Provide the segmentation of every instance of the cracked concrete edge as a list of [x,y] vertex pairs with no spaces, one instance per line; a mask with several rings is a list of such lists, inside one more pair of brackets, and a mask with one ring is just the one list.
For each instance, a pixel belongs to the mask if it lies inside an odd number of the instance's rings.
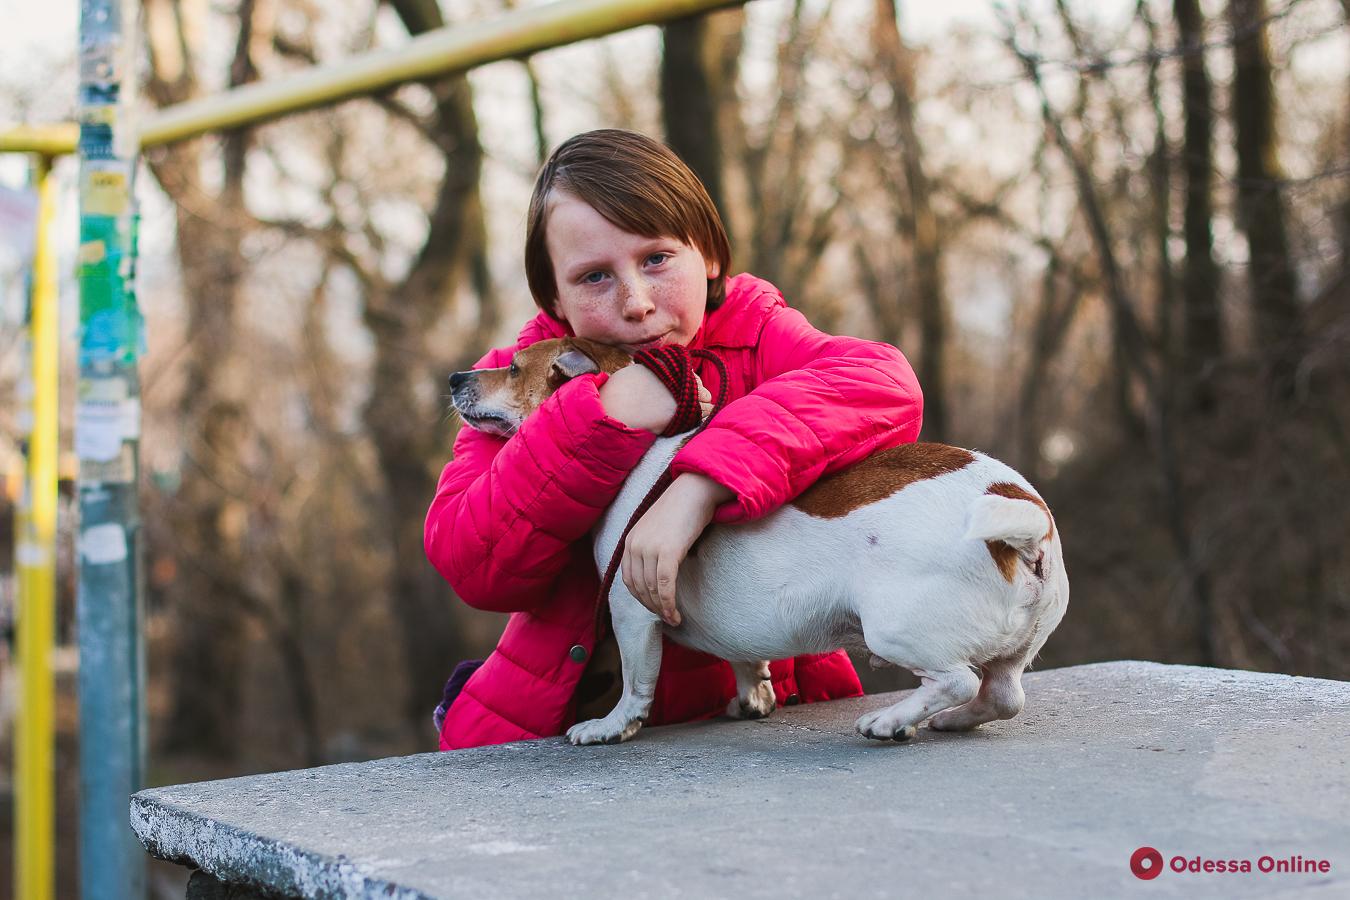
[[152,799],[133,794],[130,804],[130,824],[148,853],[157,858],[199,869],[228,884],[240,884],[259,890],[266,896],[299,896],[309,898],[392,898],[396,900],[436,900],[429,895],[372,876],[362,864],[300,850],[284,841],[262,838],[171,805],[160,799]]
[[[130,808],[132,828],[150,855],[202,870],[224,882],[245,884],[263,891],[309,897],[393,897],[402,900],[435,900],[427,894],[375,877],[367,865],[303,850],[278,838],[261,838],[175,805],[160,789],[149,789],[132,796]],[[1027,672],[1032,682],[1070,670],[1088,678],[1137,679],[1168,682],[1178,687],[1237,683],[1261,696],[1268,692],[1279,694],[1297,687],[1300,700],[1312,700],[1339,708],[1350,706],[1350,683],[1282,674],[1159,663],[1141,660],[1118,660]],[[761,725],[823,733],[831,730],[771,717],[760,721]],[[545,738],[538,742],[561,742],[562,738]],[[440,757],[438,753],[415,756]]]

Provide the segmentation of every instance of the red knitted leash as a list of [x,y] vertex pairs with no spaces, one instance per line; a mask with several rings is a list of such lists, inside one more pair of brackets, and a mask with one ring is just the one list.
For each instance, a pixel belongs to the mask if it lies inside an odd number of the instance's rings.
[[[635,362],[646,366],[662,381],[676,399],[677,409],[674,417],[660,436],[669,437],[695,428],[694,435],[702,430],[725,404],[729,388],[728,375],[724,362],[716,354],[704,349],[689,350],[681,345],[667,345],[640,352],[634,355]],[[635,510],[624,529],[602,579],[596,614],[596,636],[600,637],[607,622],[608,596],[621,561],[627,536],[635,524],[670,484],[674,479],[668,466]],[[719,394],[708,420],[701,421],[701,411],[697,394],[697,383],[692,365],[693,355],[711,362],[719,372]]]

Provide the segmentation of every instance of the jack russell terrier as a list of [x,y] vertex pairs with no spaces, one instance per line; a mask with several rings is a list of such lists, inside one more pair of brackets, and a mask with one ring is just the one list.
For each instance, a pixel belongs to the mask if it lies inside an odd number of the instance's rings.
[[[913,443],[875,453],[851,467],[825,476],[790,503],[754,522],[709,528],[679,568],[676,590],[683,622],[673,629],[642,605],[616,577],[608,593],[613,632],[621,656],[622,696],[609,715],[574,725],[566,734],[573,744],[613,743],[630,739],[649,713],[661,660],[661,636],[731,662],[739,695],[728,704],[728,716],[762,718],[776,707],[767,660],[867,647],[873,667],[897,665],[915,672],[923,684],[893,705],[867,713],[856,721],[857,732],[871,739],[905,741],[925,719],[936,730],[967,730],[996,719],[1012,719],[1024,706],[1021,675],[1065,614],[1070,591],[1059,536],[1048,507],[1021,474],[987,455],[938,443]],[[585,373],[613,372],[634,362],[624,351],[580,338],[539,341],[515,354],[510,367],[457,373],[451,379],[453,404],[467,425],[507,437],[564,381]],[[594,557],[604,576],[635,512],[691,432],[658,439],[628,477],[594,530]]]

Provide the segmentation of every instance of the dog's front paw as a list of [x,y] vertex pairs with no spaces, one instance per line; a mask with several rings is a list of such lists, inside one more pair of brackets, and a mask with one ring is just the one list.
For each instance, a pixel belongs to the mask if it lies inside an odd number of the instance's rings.
[[726,713],[729,717],[737,719],[758,719],[766,717],[776,709],[776,700],[771,680],[760,680],[746,694],[733,697],[727,706]]
[[616,719],[610,716],[600,719],[595,719],[575,724],[567,731],[566,736],[573,745],[616,744],[628,740],[634,736],[643,724],[642,719]]
[[914,724],[902,724],[891,715],[892,709],[888,707],[862,716],[855,723],[856,730],[865,737],[872,739],[899,742],[905,742],[915,737],[916,731]]

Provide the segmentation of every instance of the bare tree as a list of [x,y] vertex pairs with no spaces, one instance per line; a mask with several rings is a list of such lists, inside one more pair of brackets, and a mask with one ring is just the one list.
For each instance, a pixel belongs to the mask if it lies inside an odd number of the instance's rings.
[[902,40],[898,24],[898,11],[895,0],[876,0],[874,5],[873,40],[877,63],[891,90],[891,108],[901,139],[901,156],[907,208],[898,216],[899,226],[910,242],[914,269],[913,290],[916,297],[920,326],[920,345],[916,371],[924,390],[924,439],[940,441],[947,439],[948,429],[946,406],[946,365],[949,319],[942,272],[943,250],[941,231],[932,202],[932,187],[925,169],[924,153],[915,124],[915,76],[914,55]]
[[1181,471],[1176,430],[1164,380],[1149,338],[1137,316],[1137,305],[1129,290],[1117,256],[1116,244],[1091,171],[1078,155],[1066,131],[1062,117],[1054,109],[1043,82],[1040,57],[1019,45],[1015,23],[1005,17],[1006,44],[1018,60],[1037,94],[1043,122],[1072,172],[1075,188],[1104,283],[1105,294],[1111,313],[1117,358],[1139,379],[1145,399],[1148,435],[1163,484],[1163,499],[1169,533],[1186,573],[1186,581],[1195,618],[1197,651],[1206,664],[1216,664],[1220,658],[1220,641],[1209,574],[1195,550],[1188,499]]
[[713,85],[716,74],[712,69],[715,37],[709,30],[709,17],[700,15],[674,21],[662,27],[664,47],[660,72],[660,90],[666,141],[700,178],[725,221],[728,216],[722,181],[722,153],[718,123],[717,102],[727,94],[714,92]]
[[1275,125],[1275,104],[1267,27],[1266,0],[1230,0],[1228,14],[1233,34],[1234,70],[1231,107],[1234,120],[1237,161],[1237,202],[1240,222],[1249,246],[1248,279],[1256,338],[1271,364],[1278,392],[1292,391],[1292,379],[1300,354],[1301,324],[1294,267],[1290,251]]
[[[839,131],[808,126],[806,114],[807,91],[803,79],[812,52],[819,52],[829,31],[830,5],[810,16],[803,0],[796,0],[785,24],[785,33],[777,48],[777,89],[764,126],[751,134],[742,121],[733,132],[725,135],[728,155],[734,160],[745,184],[746,208],[739,231],[745,268],[779,286],[793,303],[809,308],[814,322],[828,329],[838,299],[832,295],[812,304],[809,286],[835,233],[835,219],[844,197],[842,178],[849,164],[847,144],[832,144]],[[828,168],[817,164],[817,155],[827,149],[841,152],[841,158]]]
[[1188,387],[1188,404],[1204,409],[1212,408],[1213,393],[1208,374],[1223,355],[1223,326],[1219,296],[1220,272],[1214,258],[1212,229],[1213,133],[1213,96],[1204,50],[1204,19],[1198,0],[1174,0],[1173,6],[1178,32],[1178,51],[1183,63],[1183,110],[1185,121],[1182,164],[1185,180],[1184,234],[1186,251],[1183,285],[1183,319],[1181,354]]
[[[394,548],[389,596],[403,637],[410,687],[405,709],[409,723],[424,722],[437,701],[441,684],[461,652],[447,587],[424,557],[422,524],[436,485],[436,466],[450,441],[441,411],[425,399],[441,397],[440,383],[452,370],[469,367],[497,325],[497,305],[486,263],[486,231],[479,188],[482,156],[470,87],[466,76],[456,75],[429,83],[435,110],[423,125],[444,159],[444,173],[431,210],[426,239],[405,279],[389,286],[374,278],[365,298],[364,319],[376,342],[371,395],[362,415],[376,449],[388,501],[382,510]],[[438,371],[426,342],[434,325],[456,305],[456,293],[467,273],[479,299],[478,326]],[[415,35],[446,25],[436,0],[389,0],[410,33]]]
[[[182,143],[148,156],[151,169],[168,194],[177,200],[177,241],[187,315],[185,382],[179,409],[185,442],[182,485],[167,513],[172,519],[179,573],[171,601],[176,614],[173,706],[165,737],[167,746],[231,756],[236,748],[234,718],[240,704],[239,679],[245,644],[238,574],[245,571],[244,526],[247,516],[250,476],[241,465],[249,440],[246,390],[238,357],[238,313],[247,265],[240,248],[251,227],[242,193],[250,135],[248,128],[222,134],[224,176],[219,190],[211,189],[203,176],[203,140]],[[172,4],[165,0],[147,0],[145,7],[150,64],[146,94],[160,107],[180,103],[203,95],[195,61],[202,58],[204,4]],[[257,78],[253,59],[255,2],[242,0],[238,12],[239,25],[228,79],[232,86]]]

